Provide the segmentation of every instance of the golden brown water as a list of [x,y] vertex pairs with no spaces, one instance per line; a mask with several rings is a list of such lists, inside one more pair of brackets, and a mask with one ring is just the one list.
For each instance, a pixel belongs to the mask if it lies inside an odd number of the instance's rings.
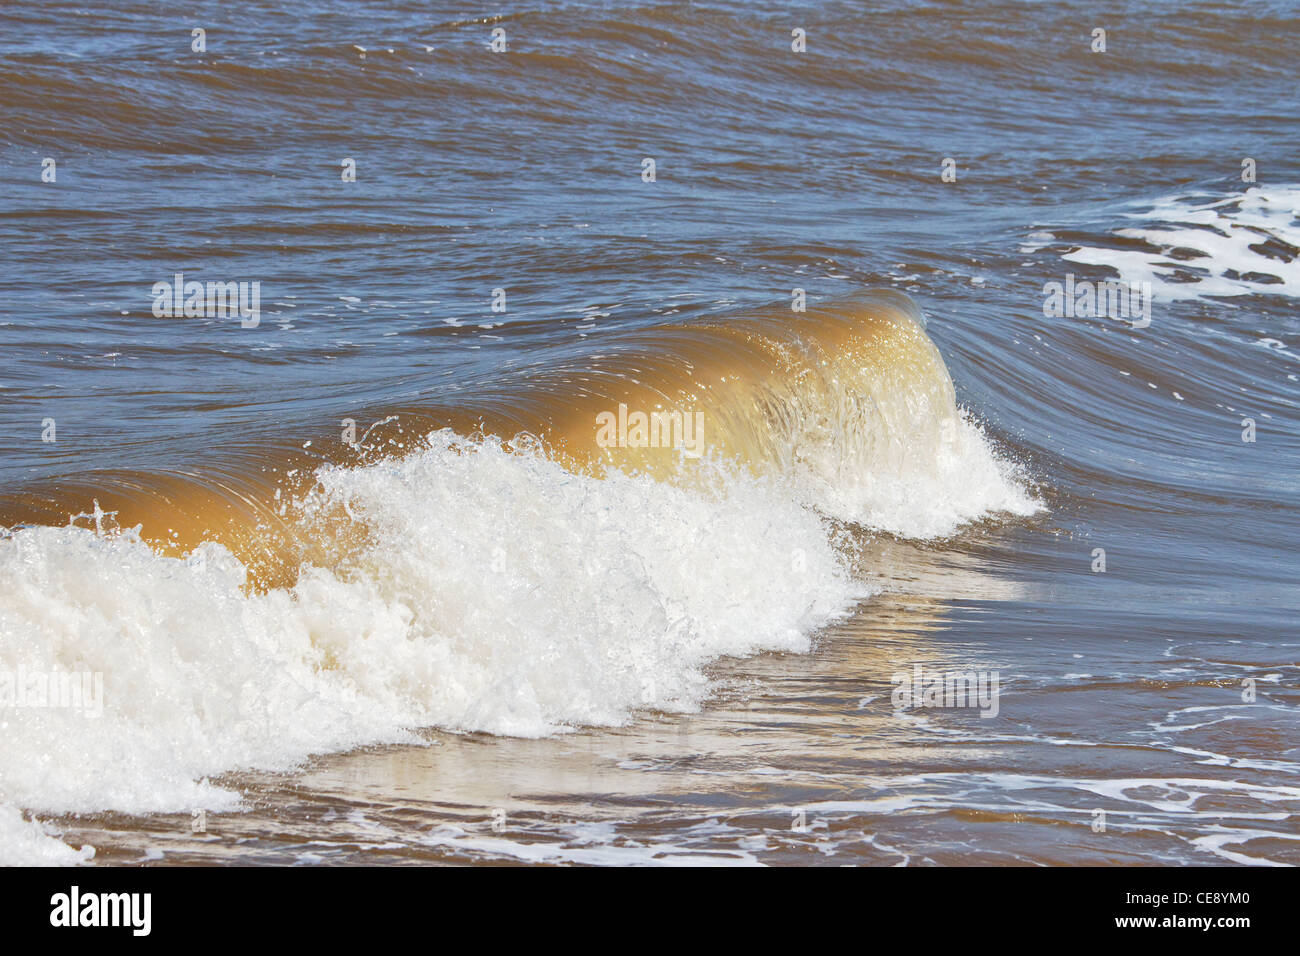
[[[537,374],[503,406],[468,402],[458,408],[384,407],[364,411],[361,428],[307,432],[296,442],[244,449],[235,469],[127,473],[113,472],[44,483],[0,497],[0,525],[78,524],[93,528],[139,529],[140,537],[161,553],[178,557],[211,540],[223,544],[245,564],[258,588],[292,586],[303,563],[329,565],[350,520],[339,512],[323,524],[317,513],[304,525],[297,512],[316,484],[315,470],[323,465],[354,466],[403,455],[438,428],[538,446],[568,469],[599,475],[609,467],[666,480],[691,481],[690,459],[722,458],[760,473],[789,471],[802,446],[817,445],[886,471],[910,454],[922,456],[958,423],[951,380],[914,304],[895,293],[879,292],[856,303],[801,312],[769,309],[720,324],[698,323],[682,328],[662,326],[611,338],[583,369],[564,366]],[[606,431],[601,416],[616,422],[620,406],[649,420],[642,433]]]

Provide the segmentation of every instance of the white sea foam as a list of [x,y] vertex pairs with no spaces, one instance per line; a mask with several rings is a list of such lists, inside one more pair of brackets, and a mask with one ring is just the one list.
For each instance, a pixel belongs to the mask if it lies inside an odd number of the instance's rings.
[[[1143,222],[1140,226],[1115,230],[1115,236],[1146,241],[1159,251],[1083,246],[1062,256],[1068,261],[1112,267],[1125,282],[1150,282],[1155,300],[1173,301],[1212,296],[1236,296],[1255,293],[1300,297],[1300,219],[1300,186],[1252,186],[1239,195],[1225,198],[1199,194],[1182,194],[1159,199],[1149,211],[1128,216]],[[1190,258],[1171,259],[1173,250],[1189,250],[1200,254]],[[1192,275],[1192,281],[1171,281],[1179,275]],[[1269,276],[1275,281],[1248,276]]]
[[936,424],[904,430],[882,447],[863,447],[853,434],[867,434],[864,429],[844,429],[838,437],[798,447],[787,467],[803,501],[833,517],[906,538],[926,540],[949,537],[963,525],[991,514],[1030,515],[1042,510],[1043,504],[1025,487],[1025,478],[1014,464],[997,456],[981,426],[954,412]]
[[0,864],[14,866],[52,866],[73,865],[89,861],[94,855],[94,848],[87,846],[76,849],[64,843],[37,820],[24,818],[20,811],[10,806],[0,805]]
[[[824,521],[773,483],[732,475],[707,493],[617,474],[601,479],[572,474],[537,454],[511,454],[494,442],[471,443],[438,432],[425,450],[403,461],[322,472],[321,504],[341,502],[370,533],[365,547],[341,568],[306,568],[294,589],[245,594],[245,569],[221,545],[205,544],[186,560],[160,556],[131,534],[104,536],[79,528],[27,528],[0,539],[0,670],[103,673],[103,709],[99,718],[68,708],[6,708],[1,717],[6,745],[0,753],[0,802],[46,812],[223,809],[238,803],[238,793],[212,785],[207,778],[237,768],[291,768],[310,754],[412,739],[409,729],[429,726],[531,737],[578,725],[622,724],[636,708],[694,709],[710,691],[704,667],[720,656],[809,649],[811,632],[866,592],[845,573]],[[0,859],[26,853],[5,828]]]
[[231,809],[241,796],[211,779],[234,769],[292,769],[314,753],[338,752],[369,744],[416,741],[419,727],[537,737],[579,726],[622,724],[638,709],[694,710],[711,692],[706,667],[721,656],[807,651],[813,632],[869,592],[849,575],[828,515],[855,518],[917,536],[943,532],[989,508],[1029,508],[973,427],[962,422],[943,444],[947,458],[880,460],[880,481],[838,469],[762,477],[707,461],[693,462],[709,479],[681,486],[613,471],[601,478],[571,473],[538,452],[510,452],[498,442],[433,433],[422,450],[406,458],[355,468],[325,468],[306,508],[309,517],[344,510],[365,541],[336,567],[305,567],[293,589],[249,593],[244,566],[220,544],[207,543],[182,560],[157,554],[133,533],[101,534],[78,527],[33,527],[0,536],[0,672],[103,674],[102,710],[23,706],[1,709],[0,862],[30,860],[34,852],[69,863],[81,857],[42,843],[13,807],[49,813],[113,810],[131,813]]

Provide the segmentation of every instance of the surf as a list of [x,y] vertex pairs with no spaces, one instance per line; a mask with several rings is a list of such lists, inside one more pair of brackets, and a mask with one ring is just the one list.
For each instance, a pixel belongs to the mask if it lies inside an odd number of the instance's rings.
[[[381,408],[355,443],[308,439],[291,451],[270,449],[244,471],[86,476],[6,499],[8,528],[0,534],[0,671],[102,675],[102,701],[95,721],[67,708],[14,710],[0,762],[0,803],[43,812],[218,810],[240,806],[240,794],[217,781],[231,770],[293,769],[314,754],[421,740],[424,728],[532,737],[627,723],[641,710],[696,712],[715,690],[709,667],[724,657],[809,651],[819,630],[848,613],[878,587],[853,569],[855,534],[933,537],[995,512],[1029,513],[1039,505],[956,406],[951,380],[915,306],[896,294],[800,314],[765,313],[683,328],[661,328],[610,342],[579,367],[559,365],[510,393],[510,404],[483,398],[453,408]],[[703,413],[706,453],[693,459],[680,448],[611,446],[599,440],[598,414],[619,408],[686,409]]]
[[[491,393],[445,403],[379,406],[360,414],[364,429],[321,427],[229,460],[150,471],[91,473],[0,495],[0,524],[132,528],[159,553],[181,557],[206,542],[221,542],[250,569],[250,583],[259,588],[292,586],[303,565],[329,565],[356,535],[346,514],[326,523],[318,508],[306,516],[322,467],[364,467],[419,450],[424,436],[445,429],[459,436],[500,439],[507,448],[536,448],[572,472],[598,476],[611,469],[686,486],[712,480],[710,470],[691,467],[700,457],[734,464],[746,473],[786,478],[796,499],[834,518],[905,537],[939,538],[989,512],[1031,513],[1038,505],[981,432],[957,409],[952,381],[915,304],[903,294],[882,289],[844,302],[799,312],[777,308],[686,325],[665,325],[611,336],[592,354],[540,363],[525,376],[505,377]],[[690,416],[702,438],[687,450],[678,442],[609,442],[608,420],[626,406],[649,416]]]

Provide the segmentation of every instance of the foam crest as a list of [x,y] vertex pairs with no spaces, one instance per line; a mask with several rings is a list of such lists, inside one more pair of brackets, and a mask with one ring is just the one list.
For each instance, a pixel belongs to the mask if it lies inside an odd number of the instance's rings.
[[[249,590],[246,569],[222,545],[206,544],[185,559],[160,555],[132,533],[104,535],[79,527],[21,529],[0,539],[0,671],[103,674],[102,710],[97,716],[67,707],[12,707],[4,712],[6,746],[0,754],[0,802],[47,812],[117,810],[134,813],[233,808],[239,795],[210,781],[227,770],[293,768],[311,754],[412,739],[421,726],[537,737],[578,726],[623,724],[638,709],[694,710],[710,692],[707,665],[725,655],[808,650],[812,633],[866,592],[845,573],[827,525],[777,483],[718,469],[710,488],[673,487],[639,475],[577,475],[538,453],[508,452],[498,440],[469,441],[442,430],[410,457],[359,468],[325,468],[306,513],[327,523],[342,509],[359,534],[335,567],[305,567],[293,589]],[[6,827],[1,856],[22,845]]]

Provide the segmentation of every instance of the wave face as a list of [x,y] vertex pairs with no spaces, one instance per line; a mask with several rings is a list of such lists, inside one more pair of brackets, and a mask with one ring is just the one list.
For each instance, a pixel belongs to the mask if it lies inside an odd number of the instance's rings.
[[985,435],[959,411],[950,374],[926,331],[923,314],[905,294],[878,290],[842,304],[809,307],[806,311],[764,310],[676,327],[654,327],[621,344],[616,336],[592,361],[594,370],[565,374],[556,389],[536,392],[525,402],[537,419],[528,425],[562,458],[589,472],[611,467],[691,482],[693,461],[680,442],[652,447],[611,446],[598,421],[614,422],[616,409],[696,417],[695,454],[738,463],[752,473],[785,480],[796,499],[830,517],[903,537],[934,538],[952,534],[963,523],[996,512],[1031,514],[1038,505],[992,453]]
[[[637,709],[696,710],[712,689],[706,668],[720,657],[809,650],[812,634],[873,590],[850,573],[844,519],[907,535],[935,535],[994,509],[1028,511],[1036,507],[954,405],[951,381],[910,303],[889,295],[871,312],[860,307],[785,323],[781,334],[760,335],[772,317],[694,331],[672,352],[659,348],[655,374],[632,349],[608,360],[582,393],[545,416],[547,440],[531,442],[438,429],[369,464],[321,464],[283,519],[298,541],[331,542],[330,564],[303,562],[290,586],[250,588],[251,571],[226,543],[211,539],[180,555],[150,545],[138,528],[24,527],[0,538],[0,671],[102,674],[102,711],[95,717],[74,708],[18,708],[0,762],[0,794],[7,803],[54,812],[105,810],[140,812],[233,806],[239,796],[208,781],[227,770],[292,768],[310,754],[416,739],[411,731],[426,727],[536,737],[584,725],[622,725]],[[615,401],[669,400],[691,390],[703,411],[709,452],[691,460],[673,448],[629,449],[596,445],[593,408]],[[707,391],[701,385],[725,361],[729,372]]]
[[[141,539],[167,554],[180,556],[206,542],[219,541],[247,566],[260,587],[291,586],[304,563],[331,565],[352,534],[346,519],[328,526],[299,513],[322,466],[357,466],[408,453],[430,432],[449,427],[463,435],[493,436],[520,448],[538,446],[572,470],[599,476],[611,468],[684,484],[710,484],[715,477],[700,460],[726,461],[750,473],[783,481],[798,501],[830,517],[906,537],[945,537],[966,522],[992,512],[1033,513],[1037,503],[992,452],[980,429],[960,414],[947,368],[926,332],[920,310],[902,293],[879,290],[841,305],[747,312],[683,326],[658,326],[606,337],[599,353],[527,367],[527,375],[503,375],[481,394],[458,395],[454,403],[383,405],[371,408],[345,442],[339,430],[306,432],[299,444],[269,443],[221,461],[210,472],[191,466],[169,470],[119,471],[39,484],[0,497],[0,518],[7,524],[64,524],[70,517],[85,527],[139,528]],[[623,420],[668,415],[674,422],[639,434]]]

